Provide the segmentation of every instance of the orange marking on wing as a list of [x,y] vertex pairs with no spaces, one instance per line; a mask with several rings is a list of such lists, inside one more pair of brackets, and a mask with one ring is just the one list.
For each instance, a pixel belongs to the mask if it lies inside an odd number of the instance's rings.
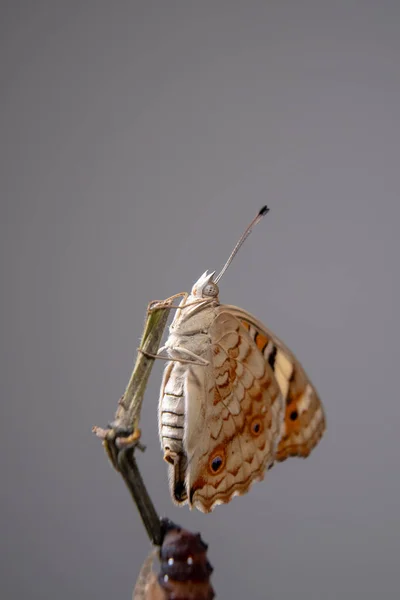
[[[278,447],[276,457],[277,461],[282,461],[291,456],[307,457],[320,439],[325,430],[325,419],[320,401],[314,389],[313,391],[306,410],[300,410],[300,404],[306,391],[306,387],[308,383],[303,373],[295,366],[289,385],[286,403],[285,418],[285,434],[280,441]],[[321,417],[313,425],[311,430],[308,429],[317,413],[321,409]]]
[[263,351],[268,343],[268,338],[262,334],[258,332],[257,333],[255,341],[258,348],[261,352]]
[[[282,461],[291,456],[298,456],[305,457],[309,455],[324,433],[326,428],[326,424],[323,406],[314,388],[305,407],[302,402],[307,389],[307,385],[311,384],[301,365],[290,351],[281,346],[279,339],[270,333],[266,333],[255,323],[244,318],[241,314],[240,323],[248,332],[252,325],[256,332],[254,340],[259,350],[264,351],[269,342],[273,343],[278,353],[282,353],[293,366],[293,370],[287,382],[288,386],[285,390],[286,402],[283,435],[278,445],[276,456],[277,461]],[[258,390],[254,389],[248,392],[253,399]],[[277,365],[271,366],[275,374]],[[263,385],[269,385],[267,380]],[[274,399],[270,404],[274,405]]]
[[222,399],[217,386],[214,389],[214,397],[213,404],[215,405],[219,403]]
[[[195,493],[203,508],[207,513],[217,498],[225,503],[230,500],[234,489],[240,494],[245,493],[254,479],[262,479],[266,466],[262,456],[270,442],[271,429],[274,425],[271,399],[279,396],[279,390],[276,382],[270,376],[268,370],[260,380],[255,380],[255,385],[247,391],[243,401],[241,415],[227,415],[230,419],[234,418],[235,430],[231,435],[224,436],[220,442],[209,455],[204,457],[203,467],[191,486],[190,495],[191,499],[195,500]],[[252,465],[250,474],[240,479],[227,489],[221,488],[228,472],[236,478],[241,470],[244,462]],[[241,457],[240,461],[232,460],[232,444],[236,438],[241,438],[243,450],[247,450]],[[223,401],[223,390],[219,385],[214,392],[214,402]],[[212,466],[214,458],[221,458],[221,464]],[[253,461],[255,455],[258,455],[258,464]],[[202,488],[208,488],[207,492],[202,495]],[[214,493],[210,493],[210,488],[214,489]],[[278,434],[277,428],[274,435]]]
[[236,359],[238,357],[239,353],[239,350],[237,345],[235,348],[231,348],[228,350],[228,354],[231,358]]

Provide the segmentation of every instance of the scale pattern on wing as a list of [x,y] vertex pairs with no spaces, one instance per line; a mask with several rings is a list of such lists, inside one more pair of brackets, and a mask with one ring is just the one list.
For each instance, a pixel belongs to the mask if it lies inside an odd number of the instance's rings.
[[266,468],[273,463],[282,427],[284,408],[283,399],[272,370],[240,321],[228,312],[221,312],[216,318],[210,331],[212,343],[213,367],[213,385],[209,394],[206,419],[207,429],[198,444],[201,452],[188,470],[189,478],[187,487],[190,491],[189,502],[204,512],[209,512],[217,504],[229,502],[234,495],[240,495],[246,493],[253,481],[262,479]]
[[301,365],[292,353],[271,332],[267,332],[258,327],[256,323],[249,320],[242,319],[242,324],[246,329],[272,368],[286,404],[284,421],[276,456],[276,461],[282,461],[291,456],[298,456],[306,458],[317,444],[325,430],[325,418],[323,408],[317,393]]

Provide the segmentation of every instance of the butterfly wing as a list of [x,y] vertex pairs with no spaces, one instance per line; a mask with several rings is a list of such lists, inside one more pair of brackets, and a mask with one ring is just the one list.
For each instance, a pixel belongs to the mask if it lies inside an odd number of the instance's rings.
[[277,451],[276,460],[282,461],[291,456],[307,457],[320,440],[326,428],[324,409],[316,391],[301,365],[294,355],[280,339],[255,318],[242,309],[232,306],[225,306],[225,309],[237,317],[272,369],[286,404],[284,423],[284,427]]
[[[220,308],[209,332],[211,338],[210,367],[189,366],[187,384],[187,412],[188,416],[185,445],[188,461],[186,476],[186,488],[189,493],[189,504],[205,512],[211,511],[215,505],[229,502],[233,496],[246,493],[254,480],[262,480],[266,468],[273,464],[282,427],[284,412],[284,401],[272,369],[243,324],[234,315]],[[196,402],[196,394],[206,393],[204,402]]]

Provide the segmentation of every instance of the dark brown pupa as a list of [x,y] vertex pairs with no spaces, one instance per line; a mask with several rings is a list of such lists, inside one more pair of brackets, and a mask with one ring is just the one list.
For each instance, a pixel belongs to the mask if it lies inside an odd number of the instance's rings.
[[[165,519],[162,523],[163,529],[163,541],[160,549],[152,552],[145,562],[139,575],[133,594],[133,600],[212,600],[215,596],[210,580],[210,576],[213,570],[207,559],[207,546],[202,540],[200,534],[194,534]],[[160,563],[160,568],[157,574],[154,570],[154,558],[158,555]]]

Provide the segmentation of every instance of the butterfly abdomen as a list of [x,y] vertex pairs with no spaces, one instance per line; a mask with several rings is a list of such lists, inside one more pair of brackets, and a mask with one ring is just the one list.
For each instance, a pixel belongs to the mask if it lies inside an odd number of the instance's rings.
[[161,440],[163,448],[169,447],[172,451],[177,452],[182,451],[182,444],[184,428],[184,399],[183,395],[179,396],[165,393],[162,399],[161,412],[161,431]]
[[160,417],[160,434],[162,447],[164,451],[164,458],[169,464],[169,476],[171,493],[173,498],[178,504],[186,502],[187,498],[186,488],[184,482],[187,463],[186,456],[183,447],[184,421],[184,397],[169,394],[165,394],[162,398]]
[[160,552],[161,569],[158,578],[158,583],[164,591],[168,599],[181,600],[212,600],[215,595],[210,582],[210,576],[213,570],[207,559],[207,546],[202,540],[200,534],[194,534],[171,524],[171,528],[166,533]]
[[184,370],[179,363],[170,363],[165,369],[159,404],[159,432],[161,445],[164,451],[168,450],[172,453],[180,454],[183,450],[183,440],[185,416],[185,411],[184,388],[183,384],[184,376]]
[[161,444],[164,454],[164,458],[169,465],[168,469],[169,483],[171,495],[173,499],[178,505],[187,502],[187,496],[185,484],[185,476],[187,464],[187,459],[183,444],[185,421],[185,401],[183,388],[184,368],[178,363],[171,363],[166,368],[164,375],[164,379],[161,391],[159,409],[159,431]]

